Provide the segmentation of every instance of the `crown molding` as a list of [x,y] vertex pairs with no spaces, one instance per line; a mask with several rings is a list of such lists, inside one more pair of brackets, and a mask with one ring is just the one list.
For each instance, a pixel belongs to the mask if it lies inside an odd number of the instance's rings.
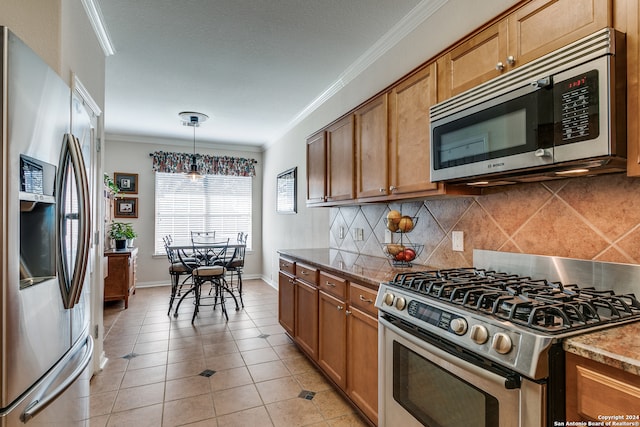
[[[166,145],[192,147],[193,139],[186,139],[158,137],[139,135],[133,135],[115,134],[107,133],[105,136],[106,145],[111,141],[158,145]],[[262,146],[230,143],[216,143],[198,140],[197,145],[204,148],[211,149],[216,149],[230,151],[236,151],[262,153],[264,150]]]
[[97,0],[81,0],[83,6],[89,19],[91,25],[102,49],[106,57],[110,56],[115,54],[115,49],[111,40],[103,18],[102,13]]

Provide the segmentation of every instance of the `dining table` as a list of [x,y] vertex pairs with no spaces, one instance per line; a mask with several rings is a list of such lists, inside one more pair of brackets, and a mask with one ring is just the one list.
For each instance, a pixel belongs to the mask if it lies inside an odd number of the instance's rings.
[[[215,241],[204,243],[187,243],[177,242],[167,246],[168,250],[174,251],[178,259],[188,271],[192,271],[200,267],[205,267],[219,265],[223,267],[231,263],[236,257],[237,250],[246,246],[246,244],[234,243],[228,243],[228,241]],[[216,281],[220,288],[216,290],[216,299],[214,303],[214,308],[217,303],[218,295],[222,292],[226,292],[234,299],[236,311],[240,310],[237,298],[227,284],[223,276],[221,280]],[[187,296],[195,291],[196,287],[195,284],[183,294],[179,299],[174,311],[174,317],[177,318],[179,308],[182,302]],[[226,310],[224,307],[224,297],[222,297],[222,302],[223,310],[226,316]],[[193,317],[198,310],[197,306]]]

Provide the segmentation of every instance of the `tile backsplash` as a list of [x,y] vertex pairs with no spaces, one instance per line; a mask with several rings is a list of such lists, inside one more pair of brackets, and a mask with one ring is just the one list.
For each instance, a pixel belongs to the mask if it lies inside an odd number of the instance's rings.
[[[487,189],[482,196],[430,199],[410,202],[337,207],[330,209],[330,247],[360,254],[384,257],[383,250],[386,226],[385,217],[391,209],[399,210],[402,214],[419,218],[413,230],[404,234],[393,233],[393,240],[425,245],[415,262],[435,268],[473,266],[473,249],[482,249],[566,257],[602,261],[640,264],[640,179],[629,178],[622,174],[596,177],[578,178]],[[464,235],[464,252],[452,251],[452,231],[462,231]]]

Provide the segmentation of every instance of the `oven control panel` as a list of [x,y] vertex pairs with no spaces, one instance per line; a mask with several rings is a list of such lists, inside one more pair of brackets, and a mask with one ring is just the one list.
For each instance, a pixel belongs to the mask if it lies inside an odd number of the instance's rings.
[[439,301],[422,299],[416,299],[410,294],[398,289],[381,285],[376,302],[376,307],[380,310],[402,319],[407,323],[431,332],[448,340],[513,368],[518,364],[520,359],[519,355],[530,353],[538,346],[529,335],[516,330],[509,324],[483,316],[476,316],[456,307]]
[[415,300],[411,300],[408,305],[407,310],[409,315],[446,331],[452,332],[458,335],[464,335],[467,331],[467,322],[464,317],[455,315],[455,314],[449,312]]

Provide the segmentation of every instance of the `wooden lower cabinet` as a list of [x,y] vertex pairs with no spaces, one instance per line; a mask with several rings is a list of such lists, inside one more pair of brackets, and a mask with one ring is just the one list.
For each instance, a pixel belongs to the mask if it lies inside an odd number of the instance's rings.
[[321,291],[319,295],[319,344],[318,363],[327,375],[342,389],[346,389],[347,383],[347,326],[346,305],[345,301],[336,298],[326,293]]
[[572,353],[566,353],[566,385],[567,389],[566,408],[566,420],[571,421],[603,421],[599,417],[611,415],[616,415],[624,418],[617,421],[636,423],[640,421],[640,376],[588,359],[576,355]]
[[369,419],[377,425],[378,421],[378,330],[377,319],[351,306],[347,324],[347,346],[349,353],[347,371],[347,394]]
[[296,280],[295,301],[295,323],[294,340],[313,360],[317,360],[318,354],[318,291],[315,286]]
[[128,299],[130,295],[135,294],[137,256],[138,248],[129,248],[131,249],[117,251],[113,250],[106,251],[104,254],[107,259],[107,275],[104,280],[104,301],[121,300],[125,300],[125,309],[128,309]]
[[278,284],[279,288],[278,297],[278,307],[279,323],[285,330],[288,333],[292,336],[294,336],[295,321],[295,284],[294,277],[281,271],[280,270]]
[[373,424],[377,425],[378,415],[378,334],[377,311],[374,305],[377,291],[369,287],[355,282],[350,282],[336,274],[324,272],[301,262],[281,258],[279,276],[279,322],[299,347],[316,365],[369,420]]

